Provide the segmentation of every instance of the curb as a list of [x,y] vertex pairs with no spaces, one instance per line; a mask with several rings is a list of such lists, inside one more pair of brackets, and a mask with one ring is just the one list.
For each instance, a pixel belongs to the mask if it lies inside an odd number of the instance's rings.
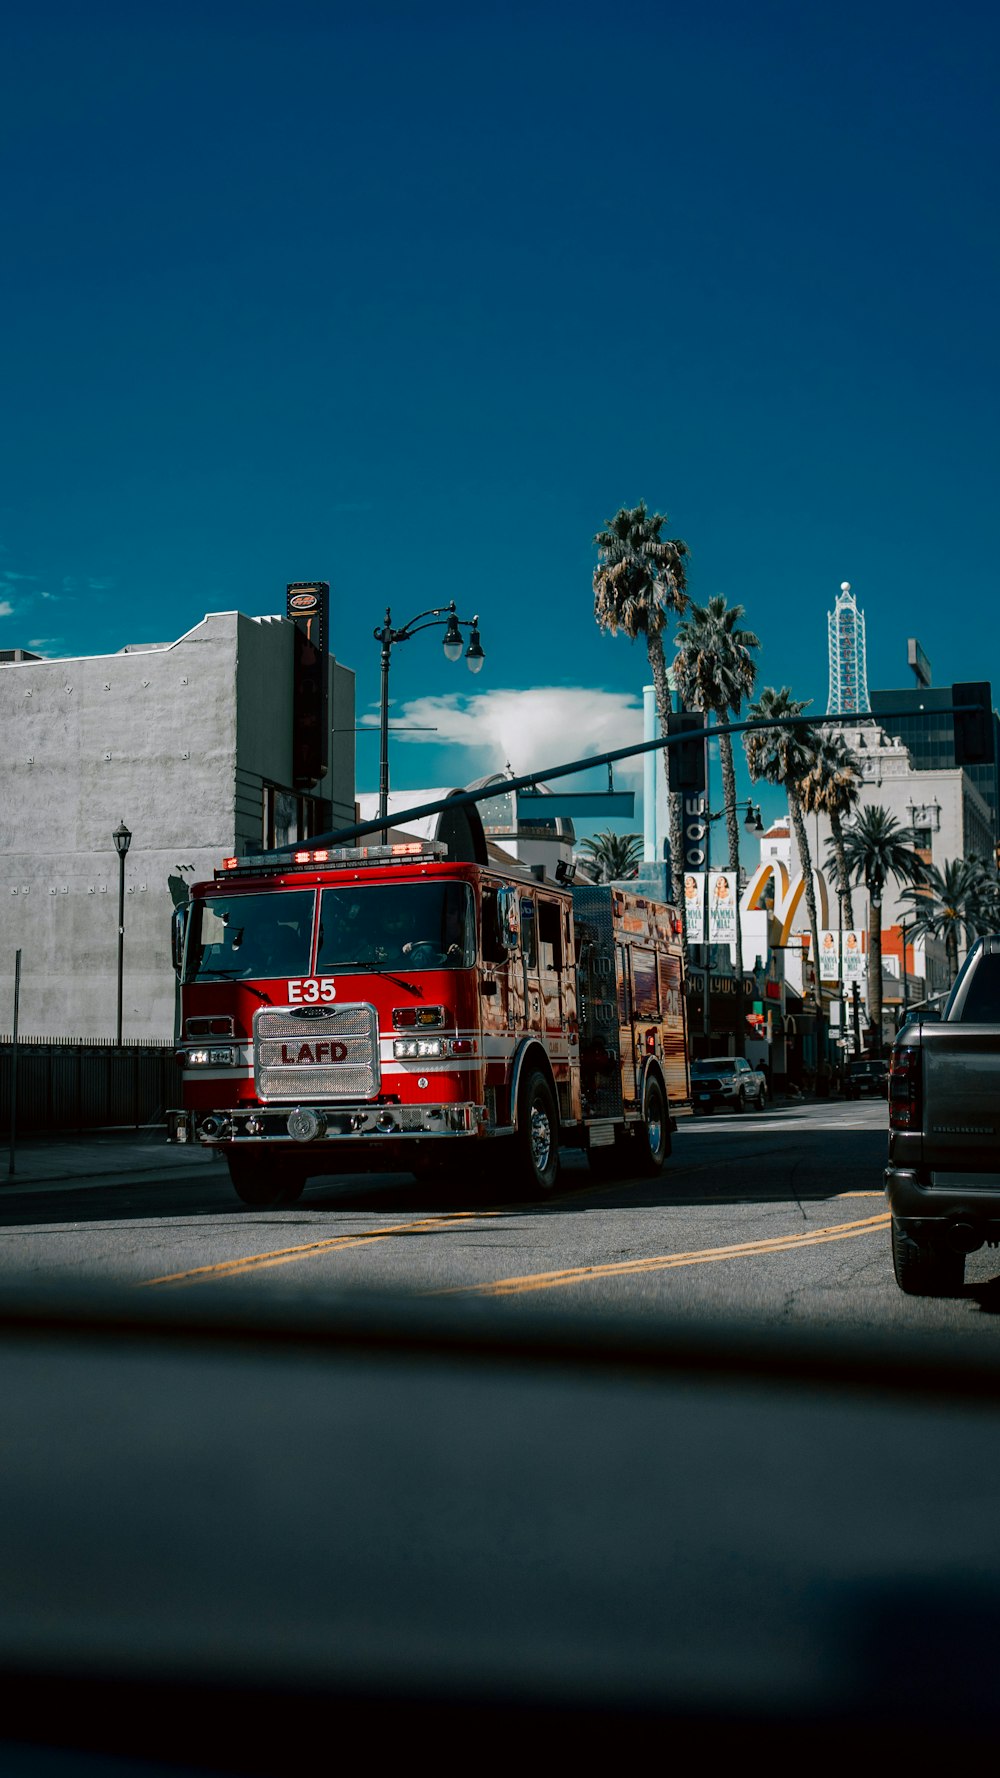
[[181,1181],[186,1173],[193,1172],[199,1178],[209,1170],[215,1171],[219,1164],[212,1157],[182,1165],[177,1165],[116,1169],[103,1173],[54,1173],[31,1177],[15,1174],[12,1180],[9,1176],[0,1177],[0,1206],[7,1198],[26,1195],[39,1191],[105,1189],[137,1183],[155,1183]]

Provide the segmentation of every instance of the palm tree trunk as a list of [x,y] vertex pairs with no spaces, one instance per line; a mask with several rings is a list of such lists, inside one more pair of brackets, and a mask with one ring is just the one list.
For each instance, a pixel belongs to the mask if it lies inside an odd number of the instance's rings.
[[813,970],[813,998],[818,1018],[822,1017],[822,999],[819,975],[819,945],[815,888],[813,880],[811,856],[801,804],[789,784],[785,786],[791,820],[794,828],[801,867],[803,871],[805,895],[810,924]]
[[843,829],[839,813],[835,810],[829,810],[829,817],[837,864],[838,886],[838,898],[841,910],[841,922],[843,930],[851,930],[855,927],[851,889],[844,845]]
[[882,914],[881,896],[870,895],[869,941],[869,1007],[871,1020],[875,1031],[875,1054],[880,1056],[882,1047],[882,1017],[883,995],[881,918]]
[[[664,748],[662,754],[669,814],[672,899],[681,919],[681,945],[685,978],[688,970],[688,946],[685,910],[683,845],[681,797],[670,790],[669,749]],[[647,652],[652,676],[661,736],[665,738],[668,732],[668,721],[671,709],[669,684],[660,634],[647,633]]]
[[737,994],[737,1023],[735,1053],[739,1056],[744,1056],[746,1028],[744,1003],[742,947],[739,833],[739,822],[736,807],[736,784],[731,737],[723,734],[719,739],[723,798],[729,847],[729,872],[734,885]]

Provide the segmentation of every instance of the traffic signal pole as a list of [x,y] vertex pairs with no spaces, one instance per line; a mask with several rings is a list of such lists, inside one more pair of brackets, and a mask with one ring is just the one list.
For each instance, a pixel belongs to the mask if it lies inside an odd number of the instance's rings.
[[[664,737],[543,768],[502,781],[505,794],[656,751],[685,750],[693,765],[702,747],[695,748],[694,743],[704,743],[706,739],[784,727],[816,727],[818,719],[801,716],[751,720],[696,728],[678,727]],[[444,810],[473,805],[498,794],[495,780],[488,787],[460,792],[393,813],[393,825],[398,827]],[[331,846],[349,843],[381,830],[382,820],[378,818],[312,837],[311,846]],[[878,721],[878,715],[869,710],[823,716],[823,726],[855,726],[860,722]],[[685,775],[674,775],[670,790],[701,793],[705,782],[688,782]],[[957,704],[938,711],[934,715],[980,712],[981,704]],[[303,842],[295,842],[268,850],[266,857],[278,859],[300,849]],[[672,719],[678,724],[692,721],[689,714]]]

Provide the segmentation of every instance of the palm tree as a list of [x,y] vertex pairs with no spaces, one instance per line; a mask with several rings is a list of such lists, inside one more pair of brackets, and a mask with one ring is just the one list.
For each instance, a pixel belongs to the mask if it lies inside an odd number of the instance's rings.
[[[615,634],[622,630],[632,640],[643,634],[654,686],[661,736],[666,737],[670,710],[670,692],[663,647],[663,634],[671,614],[682,615],[687,605],[685,561],[689,550],[682,540],[664,538],[661,534],[667,516],[648,512],[644,501],[632,509],[621,508],[593,540],[600,557],[592,578],[597,625]],[[663,753],[670,817],[671,866],[673,900],[684,916],[681,799],[669,793],[669,757],[666,748]]]
[[[745,608],[740,604],[728,607],[724,595],[711,596],[705,608],[692,603],[677,629],[678,652],[672,667],[674,683],[684,706],[724,721],[728,714],[738,717],[743,700],[753,693],[757,670],[751,652],[761,646],[755,633],[739,627]],[[737,1054],[744,1054],[743,977],[742,936],[739,885],[740,879],[739,824],[736,805],[736,783],[731,736],[719,735],[724,807],[729,849],[729,869],[737,888],[735,899],[735,940],[739,1003],[737,1025]]]
[[989,880],[981,860],[960,858],[945,862],[942,869],[932,864],[923,866],[922,879],[902,892],[902,897],[913,903],[915,918],[911,929],[914,935],[930,936],[944,940],[951,981],[957,976],[959,942],[967,942],[984,931],[993,931],[996,925],[995,882]]
[[833,868],[841,910],[841,926],[850,931],[854,926],[853,904],[843,842],[843,817],[851,815],[858,804],[863,784],[859,761],[840,733],[835,731],[820,735],[813,763],[799,784],[798,791],[805,813],[824,813],[830,821]]
[[635,877],[642,857],[643,836],[636,834],[620,834],[607,830],[593,837],[582,840],[580,844],[581,850],[588,853],[597,872],[595,881],[605,883]]
[[[811,934],[813,965],[813,998],[818,1016],[823,1011],[819,975],[819,944],[815,889],[812,874],[812,864],[799,790],[799,785],[810,769],[819,747],[819,738],[814,728],[803,725],[794,728],[777,725],[750,731],[744,735],[744,745],[751,777],[755,781],[762,779],[784,787],[802,869]],[[792,698],[789,687],[766,687],[748,713],[752,719],[771,722],[776,719],[802,716],[809,703]]]
[[908,884],[921,883],[927,868],[913,847],[914,835],[911,829],[902,827],[884,807],[876,805],[862,808],[844,834],[844,851],[847,877],[855,883],[864,882],[869,895],[869,1011],[876,1035],[876,1050],[881,1050],[883,982],[882,975],[881,912],[884,889],[890,877]]

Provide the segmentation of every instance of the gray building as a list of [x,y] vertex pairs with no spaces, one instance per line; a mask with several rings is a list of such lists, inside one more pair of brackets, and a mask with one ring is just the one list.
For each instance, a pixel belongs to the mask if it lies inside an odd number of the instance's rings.
[[126,860],[123,1037],[173,1040],[176,985],[170,958],[170,914],[192,881],[209,877],[224,857],[311,835],[354,820],[354,674],[327,654],[330,769],[307,793],[296,787],[293,762],[293,686],[296,626],[285,617],[210,614],[178,641],[158,646],[129,646],[114,655],[43,660],[12,650],[0,667],[0,1031],[12,1028],[14,951],[22,950],[20,1030],[26,1036],[114,1038],[116,1025],[119,865],[111,834],[123,820],[133,836]]
[[[888,735],[902,742],[909,755],[914,769],[919,772],[955,769],[954,717],[948,712],[955,702],[954,686],[919,685],[913,689],[871,691],[871,704],[877,722]],[[990,812],[991,830],[988,843],[979,855],[988,856],[1000,832],[1000,721],[994,710],[991,721],[992,757],[988,762],[963,767],[971,783]]]

